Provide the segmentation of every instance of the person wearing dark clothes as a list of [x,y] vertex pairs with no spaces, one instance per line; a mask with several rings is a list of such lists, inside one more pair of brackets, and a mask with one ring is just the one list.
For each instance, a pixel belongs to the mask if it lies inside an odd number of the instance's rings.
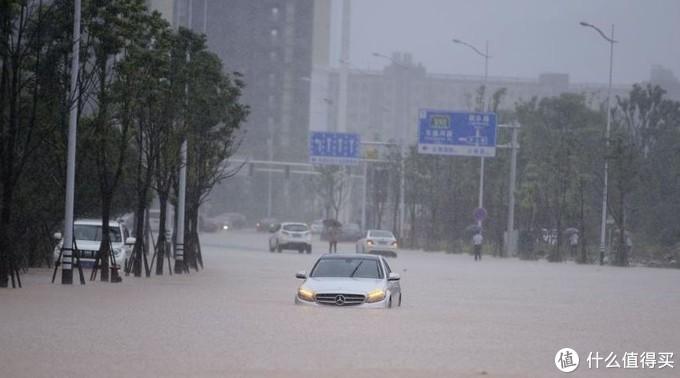
[[476,233],[473,237],[472,239],[474,251],[474,257],[475,261],[480,260],[481,262],[481,252],[483,240],[481,233]]
[[329,243],[329,253],[337,253],[337,251],[338,235],[339,231],[337,226],[333,225],[334,226],[329,227],[328,237]]

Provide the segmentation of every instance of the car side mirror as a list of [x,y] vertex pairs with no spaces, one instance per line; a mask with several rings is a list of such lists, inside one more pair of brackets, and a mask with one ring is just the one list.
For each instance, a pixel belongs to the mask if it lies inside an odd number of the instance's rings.
[[391,272],[388,276],[388,281],[399,281],[400,279],[400,275],[398,273]]
[[136,242],[136,238],[134,237],[129,237],[125,240],[125,244],[128,245],[134,245]]
[[297,273],[295,274],[297,275],[295,275],[297,279],[306,279],[307,277],[306,273],[305,271],[301,271]]
[[53,238],[57,240],[61,240],[62,238],[62,234],[60,232],[56,232],[53,234]]

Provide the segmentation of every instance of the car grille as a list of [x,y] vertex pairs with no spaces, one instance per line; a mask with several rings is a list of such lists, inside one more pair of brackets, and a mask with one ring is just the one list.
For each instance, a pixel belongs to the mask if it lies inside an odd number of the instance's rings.
[[351,294],[331,293],[326,294],[317,294],[316,299],[317,303],[326,305],[345,306],[358,305],[364,303],[365,299],[365,296],[360,294]]

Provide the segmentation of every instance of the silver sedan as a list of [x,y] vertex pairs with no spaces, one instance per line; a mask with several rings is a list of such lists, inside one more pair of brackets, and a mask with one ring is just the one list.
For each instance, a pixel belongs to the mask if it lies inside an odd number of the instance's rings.
[[295,304],[306,305],[352,306],[359,307],[388,308],[401,305],[402,299],[399,274],[393,272],[385,259],[381,256],[359,254],[355,255],[342,255],[333,254],[321,256],[315,263],[308,277],[305,271],[296,273],[296,278],[305,280],[298,289],[295,299]]

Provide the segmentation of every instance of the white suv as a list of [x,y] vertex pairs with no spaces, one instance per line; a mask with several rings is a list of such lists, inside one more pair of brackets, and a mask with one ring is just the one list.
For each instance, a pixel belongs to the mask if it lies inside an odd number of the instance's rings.
[[288,222],[275,225],[271,230],[272,234],[269,240],[269,248],[270,252],[278,251],[280,253],[283,249],[296,250],[300,253],[307,252],[308,254],[312,252],[311,237],[311,233],[307,224],[303,223],[296,223]]
[[[84,219],[74,221],[74,238],[76,246],[80,253],[81,267],[92,267],[96,258],[96,254],[100,247],[102,232],[102,221],[94,219]],[[112,251],[118,266],[124,267],[127,261],[131,256],[135,238],[129,236],[129,232],[123,224],[116,221],[109,221],[109,227]],[[56,232],[53,237],[60,240],[53,252],[55,262],[58,259],[63,242],[62,233]]]

